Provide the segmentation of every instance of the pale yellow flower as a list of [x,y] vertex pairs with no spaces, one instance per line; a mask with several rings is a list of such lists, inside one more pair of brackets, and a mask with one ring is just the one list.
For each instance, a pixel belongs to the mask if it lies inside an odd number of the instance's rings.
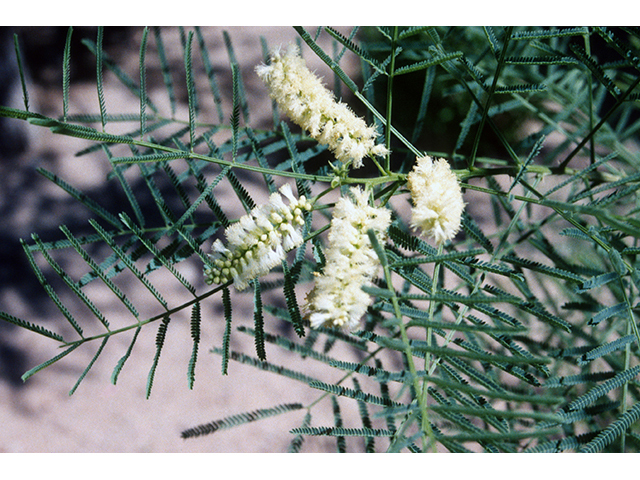
[[410,191],[413,204],[411,215],[411,225],[425,236],[434,240],[439,245],[453,238],[459,231],[461,224],[461,218],[465,205],[463,201],[461,189],[457,176],[451,169],[449,163],[444,159],[436,159],[426,156],[418,158],[413,170],[407,177],[407,184]]
[[[251,281],[267,273],[284,260],[286,252],[301,245],[303,241],[301,230],[304,223],[303,212],[311,210],[312,206],[305,196],[294,197],[290,185],[286,184],[277,192],[272,193],[267,204],[255,207],[251,212],[226,228],[225,235],[228,242],[226,246],[218,238],[213,245],[214,253],[209,255],[211,263],[204,268],[205,281],[209,284],[220,284],[233,280],[236,290],[244,290]],[[284,203],[281,194],[289,200],[288,206]]]
[[320,143],[327,145],[339,161],[345,164],[352,163],[354,168],[361,167],[365,156],[382,156],[388,153],[384,145],[376,145],[377,132],[375,128],[367,125],[363,119],[356,116],[346,104],[337,102],[332,92],[327,89],[316,75],[309,70],[295,45],[290,45],[286,51],[276,50],[271,54],[269,65],[260,65],[256,67],[256,72],[269,88],[271,97],[292,121],[309,132],[310,136]]
[[362,286],[371,286],[378,273],[380,265],[379,260],[372,246],[367,231],[372,229],[382,244],[386,238],[386,231],[392,218],[389,209],[370,206],[368,202],[369,194],[357,188],[352,188],[350,192],[353,198],[341,198],[335,206],[328,236],[328,246],[326,250],[326,262],[322,274],[317,274],[314,287],[307,297],[307,302],[304,309],[312,327],[342,327],[348,330],[356,329],[371,302],[370,295],[362,290]]

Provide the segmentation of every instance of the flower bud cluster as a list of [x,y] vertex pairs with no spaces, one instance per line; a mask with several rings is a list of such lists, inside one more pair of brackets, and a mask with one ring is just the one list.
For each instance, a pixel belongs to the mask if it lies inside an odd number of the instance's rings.
[[367,232],[372,229],[382,244],[386,239],[386,232],[391,221],[391,214],[389,209],[373,207],[368,204],[369,194],[357,188],[352,188],[351,192],[354,202],[349,198],[341,198],[335,206],[328,236],[328,246],[326,252],[326,263],[322,274],[318,274],[313,288],[308,295],[304,309],[312,327],[341,327],[351,330],[357,328],[371,301],[370,296],[362,290],[362,286],[370,286],[377,275],[380,265],[378,257],[373,248]]
[[[277,192],[272,193],[267,204],[255,207],[250,213],[240,218],[238,222],[229,225],[225,231],[227,242],[226,247],[218,238],[213,245],[213,254],[208,255],[211,261],[204,269],[205,281],[209,284],[220,284],[233,280],[236,290],[244,290],[251,281],[267,273],[284,260],[286,252],[300,246],[304,240],[301,233],[304,222],[303,212],[312,210],[312,204],[303,196],[294,198],[290,185],[286,184]],[[280,193],[289,200],[288,205],[284,202]]]
[[352,162],[354,169],[362,166],[364,156],[382,156],[388,153],[384,145],[376,145],[375,141],[377,133],[375,128],[367,125],[363,119],[356,116],[346,104],[337,102],[332,92],[325,88],[320,79],[309,70],[295,45],[290,45],[286,51],[276,50],[271,54],[269,65],[260,65],[255,69],[258,75],[270,89],[270,95],[291,120],[309,132],[310,136],[320,143],[327,145],[339,161],[345,164]]
[[420,230],[423,235],[434,240],[439,245],[453,238],[460,229],[462,215],[465,205],[463,201],[461,189],[457,176],[451,169],[449,163],[444,159],[436,159],[426,156],[417,159],[417,163],[407,177],[407,184],[411,194],[413,205],[411,216],[411,224],[414,229]]

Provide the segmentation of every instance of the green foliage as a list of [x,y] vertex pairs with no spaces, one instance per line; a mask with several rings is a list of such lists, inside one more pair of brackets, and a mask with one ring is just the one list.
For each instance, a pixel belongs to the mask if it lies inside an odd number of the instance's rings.
[[[61,224],[59,238],[45,241],[37,234],[21,243],[34,274],[64,320],[50,329],[1,311],[0,319],[47,338],[63,351],[23,374],[25,380],[80,348],[94,352],[69,394],[76,391],[113,336],[132,336],[110,379],[115,385],[142,331],[156,324],[155,353],[147,379],[147,398],[158,373],[170,322],[190,321],[191,353],[186,367],[188,388],[194,388],[208,304],[221,305],[224,332],[209,351],[221,357],[223,375],[233,375],[232,361],[308,386],[316,399],[306,404],[284,394],[279,406],[231,415],[181,432],[185,440],[273,416],[304,409],[305,416],[293,431],[290,451],[303,451],[307,437],[328,437],[339,451],[635,452],[640,431],[640,334],[638,330],[640,223],[638,219],[640,100],[640,35],[636,29],[422,27],[353,29],[346,35],[334,28],[318,29],[314,34],[296,26],[305,55],[317,56],[334,74],[343,99],[379,127],[391,152],[379,166],[342,172],[329,166],[327,150],[281,119],[274,103],[272,126],[252,125],[254,92],[247,88],[232,39],[225,31],[222,39],[229,58],[229,92],[223,89],[201,29],[179,30],[184,63],[176,71],[168,59],[163,28],[142,31],[138,71],[130,74],[103,50],[103,36],[110,32],[99,28],[96,42],[84,39],[85,52],[71,51],[71,28],[63,52],[61,117],[55,119],[31,111],[17,38],[15,44],[24,93],[24,110],[0,106],[0,115],[89,142],[73,161],[82,163],[90,152],[104,155],[112,169],[104,182],[121,192],[127,203],[117,210],[79,190],[54,172],[38,171],[89,211],[91,234],[80,234]],[[383,271],[374,286],[364,289],[374,298],[360,330],[310,329],[302,302],[315,277],[325,266],[325,234],[335,200],[327,200],[352,184],[366,185],[394,214],[386,244],[369,235]],[[253,302],[251,328],[234,314],[238,295],[230,283],[211,287],[185,272],[207,265],[212,241],[239,217],[228,197],[246,213],[260,204],[257,186],[268,194],[292,179],[299,194],[316,200],[303,228],[304,241],[271,275],[255,280],[246,299]],[[422,153],[447,158],[461,179],[467,205],[459,236],[436,249],[408,227],[406,175]],[[69,114],[70,57],[89,54],[96,58],[97,113]],[[107,112],[103,68],[140,102],[122,115]],[[88,285],[104,286],[121,312],[112,319],[96,304]],[[149,97],[148,62],[157,61],[167,105]],[[255,353],[236,350],[233,334],[250,337]],[[316,425],[312,413],[321,408],[330,410],[333,424]],[[362,66],[362,78],[347,75],[346,61]],[[62,252],[84,267],[81,273],[60,260]],[[201,118],[205,100],[213,104],[214,120]],[[188,301],[176,302],[166,284],[187,294]],[[82,317],[67,304],[69,295],[83,307]],[[131,293],[139,287],[149,294],[144,301]],[[177,113],[183,88],[186,114]],[[272,350],[284,354],[277,362],[269,357]],[[321,47],[321,37],[333,45],[332,50]]]

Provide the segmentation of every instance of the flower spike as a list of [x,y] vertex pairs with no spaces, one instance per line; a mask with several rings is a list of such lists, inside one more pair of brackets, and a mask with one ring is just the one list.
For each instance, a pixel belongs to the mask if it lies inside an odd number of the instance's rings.
[[386,238],[386,232],[391,220],[391,213],[389,209],[373,207],[368,204],[369,193],[353,187],[350,191],[353,199],[343,197],[336,204],[331,222],[328,238],[329,244],[326,251],[326,262],[323,274],[317,274],[315,285],[307,297],[307,301],[304,307],[312,327],[341,327],[351,330],[357,328],[371,301],[370,296],[362,290],[362,286],[370,286],[377,275],[380,266],[379,259],[372,246],[367,232],[372,229],[382,244]]
[[346,104],[337,102],[332,92],[325,88],[320,79],[308,69],[304,60],[300,56],[297,46],[291,44],[285,52],[278,49],[272,52],[269,65],[260,65],[256,67],[256,72],[269,88],[270,95],[293,122],[309,132],[310,136],[320,143],[327,145],[339,161],[345,164],[353,164],[354,169],[362,166],[364,156],[382,156],[388,153],[386,146],[374,143],[378,133],[375,128],[367,125],[363,119],[356,116]]
[[[295,198],[289,184],[284,184],[279,191],[270,195],[268,204],[255,207],[250,213],[240,218],[238,222],[229,225],[225,231],[227,242],[226,247],[218,238],[213,245],[213,253],[209,255],[211,263],[204,268],[205,281],[209,284],[220,284],[233,280],[236,289],[240,291],[246,288],[252,280],[266,274],[284,260],[286,252],[300,246],[303,241],[301,230],[304,223],[303,212],[312,210],[312,204],[303,196]],[[287,206],[283,200],[281,194],[290,201]]]
[[411,224],[414,229],[420,230],[423,235],[434,240],[439,245],[453,238],[460,229],[462,212],[465,206],[463,201],[461,189],[457,176],[451,170],[449,163],[444,159],[436,159],[427,156],[418,158],[413,170],[407,175],[407,184],[411,194],[413,205],[411,216]]

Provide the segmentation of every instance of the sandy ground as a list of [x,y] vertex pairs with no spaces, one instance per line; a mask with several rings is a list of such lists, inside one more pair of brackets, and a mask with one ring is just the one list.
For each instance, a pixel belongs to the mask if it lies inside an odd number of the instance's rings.
[[[114,337],[73,396],[68,393],[96,350],[82,348],[23,383],[19,377],[28,369],[57,354],[55,343],[35,334],[0,322],[0,452],[285,452],[292,438],[288,431],[301,424],[306,411],[302,410],[195,439],[182,440],[179,433],[185,429],[230,415],[290,402],[310,403],[320,394],[296,382],[232,362],[227,376],[221,375],[220,357],[208,352],[211,346],[221,344],[224,324],[219,296],[203,305],[203,331],[194,390],[187,387],[187,366],[191,349],[188,312],[172,319],[149,400],[145,398],[145,384],[155,351],[156,325],[144,328],[116,386],[109,381],[113,368],[130,343],[130,333]],[[1,156],[1,261],[0,309],[66,334],[69,326],[44,293],[27,264],[18,240],[36,232],[45,239],[61,237],[56,227],[61,223],[86,229],[88,214],[56,187],[34,173],[37,166],[51,170],[79,189],[91,192],[110,205],[110,192],[99,189],[109,167],[100,153],[79,160],[72,155],[87,144],[81,140],[52,136],[48,131],[31,127],[22,133],[28,142],[26,151]],[[253,66],[261,61],[260,35],[271,45],[286,43],[297,36],[291,28],[228,28],[246,83],[247,95],[262,104],[253,109],[252,125],[270,120],[271,110],[264,90],[252,73]],[[207,28],[206,38],[228,108],[230,95],[228,57],[222,39],[222,28]],[[32,110],[55,116],[61,113],[60,87],[34,82],[30,90]],[[73,81],[69,113],[97,112],[95,83],[90,79]],[[112,47],[122,68],[136,78],[140,32],[135,32],[126,42]],[[112,77],[107,75],[105,88],[109,112],[138,111],[130,95],[114,86]],[[167,280],[165,276],[155,277],[174,306],[190,298],[183,288]],[[242,298],[234,298],[234,324],[252,326],[252,305]],[[171,64],[181,63],[179,31],[167,30],[165,41]],[[111,297],[92,285],[91,294],[108,315],[118,315]],[[302,451],[313,452],[335,451],[335,444],[324,439],[308,439]],[[314,426],[332,423],[330,402],[314,410]],[[232,348],[253,353],[252,339],[234,332]],[[297,361],[295,368],[330,379],[330,372],[318,370],[311,360]],[[270,347],[266,355],[273,363],[286,364],[296,358]],[[195,263],[180,267],[190,281],[200,282],[201,271]],[[163,89],[149,85],[152,98],[159,97]],[[16,139],[22,125],[12,124],[11,136]],[[267,318],[267,329],[280,329],[273,318]],[[149,78],[158,81],[159,71],[149,68]],[[201,115],[214,115],[212,102],[202,102],[212,108]],[[33,75],[55,75],[42,69]],[[126,292],[136,300],[142,292]],[[72,52],[80,56],[81,50],[74,45]],[[187,112],[183,101],[178,112]],[[20,108],[20,94],[13,104]],[[344,412],[346,424],[350,419],[348,410]],[[153,57],[151,40],[148,58]]]

